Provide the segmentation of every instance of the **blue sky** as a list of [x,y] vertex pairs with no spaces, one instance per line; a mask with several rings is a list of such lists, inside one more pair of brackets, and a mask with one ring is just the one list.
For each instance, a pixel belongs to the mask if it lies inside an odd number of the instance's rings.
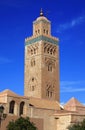
[[67,101],[72,97],[73,97],[77,98],[80,102],[85,103],[85,50],[85,1],[83,0],[49,0],[51,1],[43,0],[1,0],[0,3],[0,91],[2,91],[5,89],[10,89],[15,92],[21,95],[23,95],[24,87],[24,42],[25,38],[32,35],[32,23],[39,15],[40,9],[43,8],[44,15],[51,21],[52,25],[52,34],[60,39],[60,44],[59,42],[60,50],[60,94],[61,94],[60,98],[61,102],[65,102]]

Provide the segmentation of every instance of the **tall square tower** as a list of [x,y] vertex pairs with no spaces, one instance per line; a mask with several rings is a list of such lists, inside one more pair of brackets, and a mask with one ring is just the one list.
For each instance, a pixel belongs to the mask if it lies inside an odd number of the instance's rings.
[[25,74],[24,95],[30,97],[35,97],[43,99],[55,100],[59,101],[60,97],[60,95],[59,88],[60,90],[59,83],[59,47],[58,42],[59,42],[58,38],[53,37],[51,34],[51,22],[45,17],[44,16],[42,11],[41,9],[40,15],[33,23],[33,36],[30,37],[25,39]]

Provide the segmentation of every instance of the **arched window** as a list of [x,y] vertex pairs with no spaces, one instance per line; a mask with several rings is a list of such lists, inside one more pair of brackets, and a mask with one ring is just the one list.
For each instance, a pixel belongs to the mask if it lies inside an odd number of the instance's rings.
[[31,55],[33,55],[33,50],[31,50]]
[[36,62],[35,63],[35,59],[32,59],[31,61],[31,65],[32,67],[35,66]]
[[52,56],[52,50],[51,48],[50,53]]
[[30,87],[30,91],[35,91],[35,89],[36,85],[31,85]]
[[40,30],[38,28],[38,34],[40,34]]
[[30,80],[29,85],[30,83],[29,88],[29,90],[34,92],[36,90],[37,82],[36,78],[34,77],[33,76]]
[[9,113],[10,113],[14,114],[15,102],[16,101],[11,101],[9,104]]
[[34,54],[36,54],[36,49],[34,49]]
[[35,32],[36,36],[37,34],[37,29]]
[[21,116],[24,112],[24,104],[26,103],[22,102],[20,104],[20,109],[19,112]]
[[49,98],[53,98],[54,94],[54,86],[53,88],[50,84],[49,86],[48,84],[46,92],[46,96]]
[[45,34],[45,29],[43,31]]
[[50,63],[48,66],[48,71],[51,71],[52,73],[52,65]]
[[32,77],[32,82],[34,82],[34,77]]
[[46,30],[46,34],[48,34],[48,30]]
[[48,54],[49,52],[49,47],[47,50]]

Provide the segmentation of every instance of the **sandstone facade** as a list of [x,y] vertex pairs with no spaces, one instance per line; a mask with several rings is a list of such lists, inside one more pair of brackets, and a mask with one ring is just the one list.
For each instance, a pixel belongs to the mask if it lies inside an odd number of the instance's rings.
[[20,96],[9,90],[4,90],[4,91],[0,93],[0,105],[3,105],[4,109],[4,114],[6,114],[6,116],[5,120],[2,120],[0,130],[6,130],[7,123],[11,120],[15,120],[19,117],[22,116],[26,117],[26,116],[30,117],[30,120],[34,122],[39,130],[67,130],[69,125],[78,122],[82,121],[85,117],[85,106],[80,103],[76,100],[78,99],[73,98],[64,105],[64,107],[61,106],[59,101],[60,99],[59,75],[59,43],[58,45],[59,39],[52,36],[51,33],[51,23],[45,16],[44,18],[43,14],[41,10],[40,16],[33,23],[33,36],[30,37],[25,39],[25,73],[24,92],[24,96]]

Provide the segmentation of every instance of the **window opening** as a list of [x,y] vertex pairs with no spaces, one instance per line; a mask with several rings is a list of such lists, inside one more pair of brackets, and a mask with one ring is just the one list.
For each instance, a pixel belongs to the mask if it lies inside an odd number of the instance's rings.
[[36,54],[36,49],[34,49],[34,54]]
[[37,36],[37,31],[35,31],[35,32]]
[[32,78],[32,82],[34,82],[34,78]]
[[52,73],[52,65],[48,65],[48,71],[51,71]]
[[51,48],[50,53],[52,56],[52,50]]
[[48,34],[48,30],[47,29],[46,34]]
[[35,60],[32,60],[31,63],[32,68],[34,65],[35,67],[36,62],[35,64]]
[[45,34],[45,29],[43,31]]
[[24,102],[21,102],[20,105],[20,115],[22,115],[24,111]]
[[15,101],[11,101],[9,105],[9,113],[13,113],[12,114],[14,113]]
[[49,52],[49,47],[47,50],[48,54]]
[[38,32],[40,35],[40,30],[38,28]]
[[31,55],[33,55],[33,50],[31,50]]

